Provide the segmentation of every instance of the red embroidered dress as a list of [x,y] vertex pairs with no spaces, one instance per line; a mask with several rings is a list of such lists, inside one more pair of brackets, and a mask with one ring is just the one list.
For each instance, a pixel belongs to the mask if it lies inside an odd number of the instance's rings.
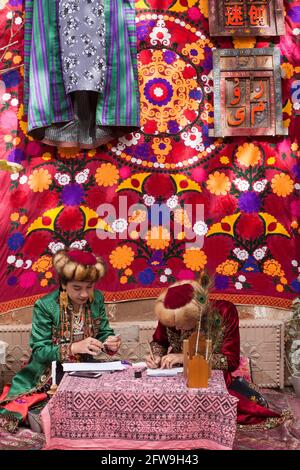
[[[279,424],[284,420],[284,416],[281,417],[278,413],[261,406],[247,398],[237,392],[230,389],[233,378],[231,374],[238,368],[240,361],[240,350],[239,319],[237,309],[231,302],[225,301],[213,301],[214,306],[218,311],[221,316],[223,323],[223,337],[218,350],[214,352],[212,365],[214,369],[219,369],[223,370],[225,380],[229,393],[239,399],[238,406],[238,424],[263,425],[267,427],[272,427]],[[178,353],[182,352],[183,340],[191,334],[191,331],[182,331],[166,327],[159,322],[155,332],[151,343],[151,347],[154,354],[161,357],[165,355],[169,352]]]

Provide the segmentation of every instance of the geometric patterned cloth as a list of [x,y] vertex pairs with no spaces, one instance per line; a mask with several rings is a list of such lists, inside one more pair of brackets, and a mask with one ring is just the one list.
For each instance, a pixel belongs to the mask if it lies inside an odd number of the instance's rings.
[[42,412],[42,419],[46,440],[46,449],[194,449],[198,448],[219,449],[231,449],[236,432],[236,408],[237,400],[229,394],[226,388],[222,371],[213,371],[207,389],[188,389],[182,374],[169,378],[147,377],[145,371],[139,379],[134,379],[134,369],[130,368],[124,371],[112,374],[104,374],[98,379],[71,377],[65,374],[57,392]]

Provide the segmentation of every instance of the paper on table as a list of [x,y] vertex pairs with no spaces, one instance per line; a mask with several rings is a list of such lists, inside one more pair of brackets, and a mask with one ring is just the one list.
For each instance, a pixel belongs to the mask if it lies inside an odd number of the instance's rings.
[[121,363],[121,361],[114,361],[110,362],[106,362],[100,363],[101,362],[81,363],[63,363],[63,368],[64,372],[75,371],[110,371],[125,370],[126,366]]
[[146,362],[135,362],[137,363],[132,363],[132,366],[135,368],[147,368]]
[[183,371],[183,367],[176,367],[178,368],[164,369],[147,369],[147,376],[154,377],[170,377],[175,376],[179,373],[182,373]]

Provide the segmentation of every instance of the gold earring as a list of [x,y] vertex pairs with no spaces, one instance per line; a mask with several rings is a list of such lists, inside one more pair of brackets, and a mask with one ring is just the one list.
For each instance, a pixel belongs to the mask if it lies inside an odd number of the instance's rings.
[[94,292],[92,292],[94,291],[90,292],[89,297],[89,301],[91,304],[94,300]]
[[60,294],[60,307],[61,307],[65,310],[67,309],[68,305],[68,295],[66,291],[67,290],[62,290]]

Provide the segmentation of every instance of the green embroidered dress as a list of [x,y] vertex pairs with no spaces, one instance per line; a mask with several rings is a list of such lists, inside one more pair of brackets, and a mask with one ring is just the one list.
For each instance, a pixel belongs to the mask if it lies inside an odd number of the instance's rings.
[[[32,331],[30,341],[30,345],[32,352],[30,363],[14,376],[9,393],[6,398],[5,402],[12,400],[22,395],[35,392],[41,390],[50,377],[51,361],[68,362],[75,358],[68,355],[68,342],[61,342],[60,333],[60,320],[59,289],[38,300],[35,304],[33,312],[32,327]],[[108,336],[114,335],[114,331],[110,326],[106,315],[103,296],[100,291],[95,290],[95,297],[90,306],[93,331],[93,336],[100,341],[105,341]]]

